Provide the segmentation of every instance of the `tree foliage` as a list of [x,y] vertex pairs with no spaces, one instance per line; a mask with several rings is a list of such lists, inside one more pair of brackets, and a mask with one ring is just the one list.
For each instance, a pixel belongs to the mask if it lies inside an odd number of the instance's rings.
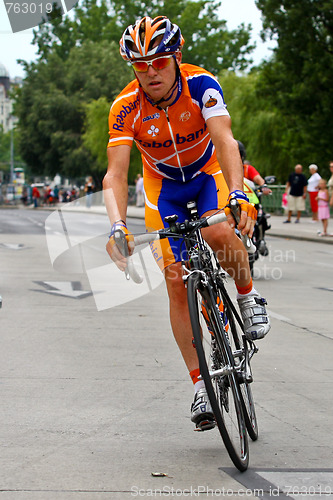
[[34,32],[34,43],[38,44],[38,49],[41,59],[47,60],[50,53],[55,51],[62,58],[66,58],[73,47],[82,45],[88,40],[99,42],[104,40],[118,43],[125,28],[147,14],[152,17],[160,15],[165,15],[180,26],[186,42],[183,52],[185,61],[194,64],[198,64],[215,73],[227,68],[244,70],[249,64],[249,55],[254,48],[250,43],[250,37],[251,27],[241,24],[236,30],[228,31],[226,27],[226,21],[218,18],[217,13],[222,2],[214,0],[200,0],[196,1],[188,0],[147,0],[143,2],[139,0],[84,0],[73,9],[74,19],[67,17],[63,19],[55,17],[48,23],[41,25],[38,30]]
[[13,166],[23,166],[22,158],[19,153],[18,146],[18,134],[14,129],[12,136],[10,131],[5,133],[0,125],[0,170],[2,173],[2,178],[9,182],[10,178],[11,151],[11,142],[13,139]]
[[282,139],[286,124],[285,120],[279,109],[272,106],[258,90],[258,82],[260,74],[257,70],[245,75],[238,75],[233,72],[224,71],[220,74],[219,78],[232,120],[232,125],[234,137],[245,145],[247,153],[247,158],[260,172],[262,176],[275,174],[280,182],[284,182],[285,172],[289,162],[289,152],[282,147]]
[[[72,11],[73,15],[62,18],[53,13],[48,22],[41,25],[34,33],[34,42],[38,47],[39,60],[26,66],[27,75],[23,87],[18,90],[15,113],[19,118],[20,146],[22,156],[35,173],[51,175],[58,173],[74,178],[92,173],[97,181],[104,174],[106,166],[107,122],[109,105],[120,91],[133,77],[133,73],[119,55],[119,40],[126,26],[145,15],[166,15],[180,25],[185,38],[184,61],[201,65],[216,74],[223,68],[243,69],[250,63],[246,60],[253,47],[249,44],[250,28],[242,25],[232,32],[227,31],[225,21],[218,19],[216,12],[219,5],[217,1],[165,0],[83,0]],[[140,169],[139,155],[133,151],[130,178]]]
[[247,74],[236,74],[232,72],[224,72],[220,74],[220,80],[233,121],[234,136],[245,144],[248,158],[263,175],[275,174],[279,182],[284,183],[296,163],[301,163],[306,167],[311,163],[318,163],[322,177],[328,174],[328,162],[332,159],[333,123],[332,111],[333,107],[333,94],[330,89],[333,78],[333,3],[323,0],[257,0],[256,4],[261,9],[263,16],[264,36],[276,39],[277,45],[272,58]]
[[[49,54],[47,61],[42,60],[31,65],[28,70],[28,75],[23,86],[18,92],[15,113],[19,117],[20,145],[22,156],[36,173],[44,172],[49,175],[59,173],[71,177],[82,177],[88,173],[97,173],[93,156],[88,148],[82,143],[82,135],[86,118],[86,103],[98,99],[101,95],[108,96],[111,102],[131,77],[131,72],[119,57],[119,48],[113,43],[88,41],[81,46],[72,48],[67,59],[62,60],[56,51]],[[107,134],[103,136],[104,144],[104,153],[107,143]],[[107,124],[107,113],[103,121]]]
[[[219,76],[232,117],[234,135],[245,144],[249,158],[263,174],[274,173],[283,183],[295,163],[317,163],[321,169],[332,159],[333,125],[333,95],[331,88],[333,77],[333,3],[325,0],[255,0],[263,18],[263,38],[276,38],[277,46],[271,59],[249,73],[244,72],[251,60],[250,26],[240,25],[235,31],[228,31],[224,20],[218,18],[217,14],[220,4],[219,0],[144,0],[82,0],[72,11],[73,15],[62,18],[55,15],[35,32],[35,42],[38,46],[39,58],[38,63],[26,64],[27,77],[22,88],[17,91],[16,114],[19,118],[19,140],[22,157],[35,172],[50,174],[59,173],[72,177],[91,173],[102,178],[106,166],[107,118],[110,104],[118,93],[133,78],[133,73],[120,57],[118,42],[125,27],[147,14],[153,17],[164,14],[181,27],[185,41],[183,61],[202,66]],[[138,153],[133,147],[130,177],[134,177],[140,166]]]
[[280,142],[283,148],[289,150],[290,163],[300,162],[305,164],[314,163],[325,168],[332,156],[333,124],[333,94],[331,90],[333,78],[333,5],[331,1],[319,0],[256,0],[257,6],[261,9],[263,16],[264,36],[277,39],[278,44],[273,59],[262,66],[258,87],[260,94],[284,117],[285,125]]

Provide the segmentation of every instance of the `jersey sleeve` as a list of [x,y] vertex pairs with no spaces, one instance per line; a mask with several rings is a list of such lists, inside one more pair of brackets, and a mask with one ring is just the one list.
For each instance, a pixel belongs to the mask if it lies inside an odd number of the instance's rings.
[[248,179],[252,181],[254,181],[254,178],[258,175],[260,175],[258,171],[252,165],[248,164],[244,166],[244,176]]
[[109,115],[109,138],[108,147],[111,147],[121,145],[129,145],[131,148],[134,138],[134,125],[140,113],[140,102],[138,89],[128,90],[125,89],[115,100],[111,107]]
[[204,119],[206,120],[211,117],[220,116],[229,116],[226,103],[225,103],[222,89],[218,81],[210,74],[209,72],[197,75],[191,78],[189,78],[188,83],[192,98],[200,108]]

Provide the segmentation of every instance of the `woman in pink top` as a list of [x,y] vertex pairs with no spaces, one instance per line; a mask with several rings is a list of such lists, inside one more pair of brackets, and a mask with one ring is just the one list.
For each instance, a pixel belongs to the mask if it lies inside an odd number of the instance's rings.
[[322,221],[323,227],[323,232],[318,234],[321,236],[328,236],[327,232],[328,222],[330,216],[329,203],[329,195],[327,187],[326,180],[320,179],[319,184],[318,182],[319,189],[317,197],[318,203],[318,219]]

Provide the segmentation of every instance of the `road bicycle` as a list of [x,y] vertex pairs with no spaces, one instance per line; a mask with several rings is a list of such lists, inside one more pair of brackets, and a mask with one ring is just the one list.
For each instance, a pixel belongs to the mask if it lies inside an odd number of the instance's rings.
[[[253,356],[258,350],[254,342],[245,338],[242,320],[226,289],[226,275],[220,265],[216,256],[201,236],[201,229],[227,220],[224,211],[219,211],[213,215],[199,219],[195,202],[188,202],[190,218],[182,223],[177,222],[177,215],[172,215],[165,218],[169,226],[158,231],[133,236],[135,246],[165,238],[181,238],[186,252],[182,263],[184,284],[187,288],[188,303],[193,335],[193,341],[198,357],[201,377],[204,381],[217,426],[230,457],[235,466],[241,471],[246,471],[249,461],[249,452],[248,435],[255,441],[258,437],[258,428],[254,401],[251,388],[253,379],[250,362]],[[126,277],[131,278],[138,283],[142,281],[133,264],[133,260],[130,256],[127,260]],[[122,231],[116,231],[114,236],[118,245],[128,258],[127,245]],[[248,237],[242,237],[249,252],[254,250]],[[236,218],[237,206],[232,206],[232,212]],[[204,427],[197,430],[205,430]]]

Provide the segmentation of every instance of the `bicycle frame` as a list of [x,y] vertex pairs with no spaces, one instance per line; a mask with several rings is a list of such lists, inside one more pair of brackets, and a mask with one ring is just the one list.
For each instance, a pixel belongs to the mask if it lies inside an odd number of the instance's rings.
[[[190,275],[194,273],[200,273],[202,283],[207,289],[213,302],[216,303],[218,291],[222,291],[222,299],[232,311],[242,331],[244,331],[243,323],[237,311],[226,290],[224,283],[225,275],[215,254],[208,246],[202,236],[199,228],[195,228],[190,238],[185,236],[184,237],[188,260],[182,260],[182,268],[184,273],[183,278],[185,285]],[[248,384],[253,381],[252,373],[250,365],[250,361],[253,356],[258,350],[254,343],[247,340],[243,334],[244,349],[233,351],[234,358],[243,358],[240,364],[234,368],[227,366],[222,369],[209,372],[212,379],[220,376],[230,374],[232,370],[237,372]],[[195,205],[191,202],[190,212],[191,212],[191,220],[198,220],[197,212]],[[221,333],[224,338],[226,334],[223,324],[221,324]],[[225,337],[224,341],[229,341]],[[214,270],[214,264],[217,266]]]

